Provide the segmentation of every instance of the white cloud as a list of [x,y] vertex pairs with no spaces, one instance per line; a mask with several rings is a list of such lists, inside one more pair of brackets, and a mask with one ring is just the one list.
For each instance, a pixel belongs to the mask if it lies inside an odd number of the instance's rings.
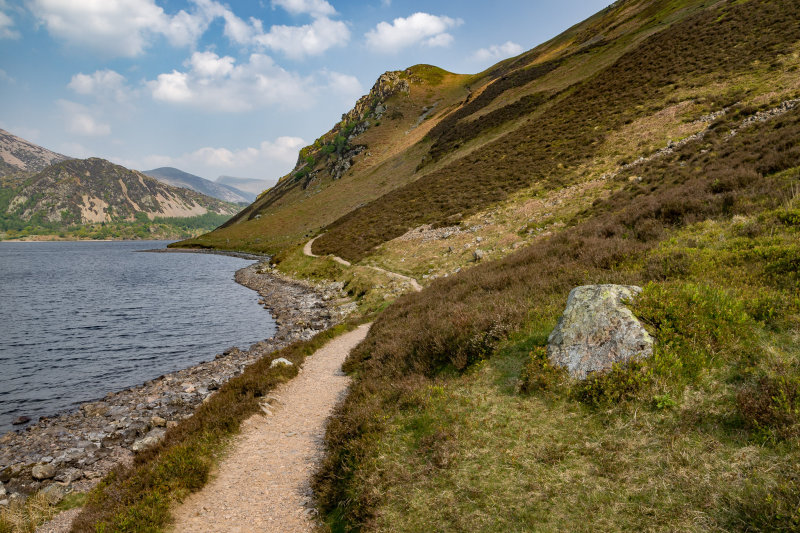
[[492,45],[487,48],[482,48],[476,51],[473,55],[473,60],[480,62],[485,62],[491,60],[499,60],[518,55],[523,52],[523,47],[520,45],[510,41],[500,45]]
[[149,82],[149,85],[152,90],[152,95],[154,99],[170,102],[188,102],[192,100],[193,94],[188,85],[188,75],[173,69],[172,73],[168,73],[160,74],[155,82]]
[[227,76],[233,71],[234,67],[235,59],[229,56],[219,57],[216,53],[208,52],[197,52],[193,54],[189,61],[189,63],[194,71],[201,76],[214,78]]
[[[14,23],[13,19],[2,11],[0,11],[0,39],[17,39],[20,37],[20,33],[13,29]],[[4,4],[0,3],[0,7],[5,7]]]
[[295,15],[302,14],[309,14],[314,17],[325,17],[335,15],[336,11],[331,4],[324,0],[272,0],[272,5],[274,9],[276,6],[281,7],[290,13]]
[[85,136],[106,136],[111,133],[111,129],[109,125],[100,121],[94,117],[88,108],[80,104],[73,102],[59,99],[58,103],[63,112],[66,123],[66,128],[69,133]]
[[369,31],[365,36],[369,46],[383,51],[395,51],[416,44],[422,44],[430,46],[447,46],[453,41],[452,35],[445,32],[464,23],[462,19],[455,19],[445,16],[437,16],[426,13],[418,12],[406,18],[397,18],[390,24],[386,22],[380,22],[375,29]]
[[106,55],[132,57],[142,54],[155,36],[162,35],[176,46],[193,45],[207,28],[210,20],[202,8],[191,14],[182,10],[173,16],[168,15],[152,0],[97,0],[85,1],[63,0],[31,0],[29,5],[33,13],[47,28],[51,34],[72,44],[94,49]]
[[120,74],[112,70],[104,69],[106,70],[99,70],[91,74],[78,73],[72,77],[68,87],[77,93],[83,95],[89,95],[94,96],[101,100],[121,103],[129,101],[133,94],[132,90],[127,86],[126,78]]
[[335,21],[325,17],[315,19],[311,24],[300,26],[272,26],[269,32],[257,35],[252,39],[255,43],[281,52],[291,58],[298,59],[306,55],[318,55],[335,46],[343,46],[350,40],[350,32],[346,24],[340,21]]
[[195,172],[208,177],[215,174],[230,173],[256,177],[275,178],[287,172],[296,162],[299,149],[307,143],[300,137],[282,136],[272,141],[263,141],[256,147],[248,147],[237,149],[231,149],[223,147],[204,147],[177,157],[158,155],[150,155],[143,159],[143,167],[150,168],[172,166]]
[[286,106],[297,109],[311,108],[320,92],[333,93],[349,101],[362,93],[360,83],[354,77],[334,72],[323,71],[315,75],[302,77],[279,66],[266,54],[252,53],[247,62],[239,64],[230,56],[219,57],[215,52],[196,52],[184,63],[188,70],[161,74],[154,80],[145,83],[153,99],[169,103],[187,105],[215,112],[243,112],[275,105]]

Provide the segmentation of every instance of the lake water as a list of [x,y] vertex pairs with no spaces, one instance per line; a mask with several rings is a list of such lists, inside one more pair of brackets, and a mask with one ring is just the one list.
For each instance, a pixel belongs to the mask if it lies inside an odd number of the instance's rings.
[[271,336],[276,331],[270,314],[259,305],[257,293],[234,282],[234,272],[253,261],[211,254],[139,253],[135,251],[166,247],[167,241],[137,241],[133,242],[80,242],[0,243],[0,434],[12,428],[11,422],[22,414],[34,420],[41,415],[51,415],[105,395],[207,360],[231,346],[244,347]]

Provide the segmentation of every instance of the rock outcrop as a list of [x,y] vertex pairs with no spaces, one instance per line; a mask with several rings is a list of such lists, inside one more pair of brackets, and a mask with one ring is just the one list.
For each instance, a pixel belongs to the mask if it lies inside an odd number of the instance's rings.
[[570,292],[566,308],[557,325],[548,338],[548,357],[552,364],[565,367],[572,378],[585,379],[589,374],[611,369],[614,364],[645,358],[652,355],[653,340],[625,303],[630,301],[642,291],[641,287],[614,285],[592,285],[577,287]]

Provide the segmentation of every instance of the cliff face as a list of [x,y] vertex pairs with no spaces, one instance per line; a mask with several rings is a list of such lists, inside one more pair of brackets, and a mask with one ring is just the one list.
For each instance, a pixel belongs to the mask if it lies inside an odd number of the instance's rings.
[[61,222],[66,225],[71,224],[118,221],[132,221],[141,213],[151,219],[158,217],[190,217],[208,213],[233,214],[237,208],[228,203],[185,189],[167,186],[143,174],[97,158],[84,160],[69,160],[50,166],[26,180],[11,196],[4,213],[28,222],[35,217],[50,222]]
[[69,157],[53,152],[14,135],[0,128],[0,177],[20,172],[37,172],[52,164],[70,159]]

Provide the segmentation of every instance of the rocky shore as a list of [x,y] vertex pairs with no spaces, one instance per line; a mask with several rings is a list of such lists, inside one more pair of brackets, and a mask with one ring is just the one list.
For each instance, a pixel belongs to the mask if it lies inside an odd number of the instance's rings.
[[57,499],[67,492],[88,490],[117,464],[131,461],[135,453],[162,438],[166,430],[191,415],[197,407],[226,381],[240,374],[244,368],[258,359],[297,340],[306,339],[340,321],[354,307],[344,296],[340,282],[317,286],[290,279],[274,271],[265,261],[240,269],[235,276],[236,281],[260,294],[260,303],[271,312],[277,326],[275,335],[246,349],[231,347],[211,361],[159,377],[136,387],[107,394],[103,399],[83,404],[77,410],[51,417],[44,417],[24,430],[7,433],[0,438],[0,506],[39,490],[45,490]]

